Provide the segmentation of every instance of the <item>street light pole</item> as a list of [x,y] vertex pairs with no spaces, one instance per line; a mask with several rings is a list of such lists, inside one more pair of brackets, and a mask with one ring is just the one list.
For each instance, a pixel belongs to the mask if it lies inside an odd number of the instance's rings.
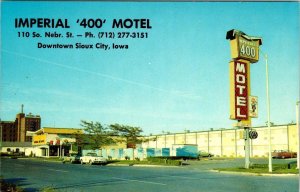
[[267,115],[268,121],[267,119],[268,127],[269,144],[269,163],[268,168],[269,166],[269,172],[272,172],[272,156],[271,149],[272,151],[271,143],[272,145],[271,140],[271,134],[270,117],[270,105],[269,88],[269,81],[268,64],[268,58],[267,54],[264,54],[266,66],[266,88],[267,104]]
[[300,134],[299,127],[299,105],[300,101],[297,101],[296,104],[296,128],[298,131],[298,140],[297,155],[297,169],[299,169],[300,156],[299,154],[300,148],[299,150],[300,146],[299,142],[300,140],[300,136],[299,132]]
[[2,125],[1,117],[0,119],[0,125],[1,133],[0,131],[1,136],[0,134],[1,138],[0,143],[0,147],[2,147],[2,143],[3,139],[2,140],[3,136]]

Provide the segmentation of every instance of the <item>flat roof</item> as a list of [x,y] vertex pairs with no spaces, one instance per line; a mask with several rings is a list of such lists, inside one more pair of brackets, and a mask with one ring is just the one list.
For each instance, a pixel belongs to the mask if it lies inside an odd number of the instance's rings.
[[[221,132],[233,130],[238,130],[241,128],[211,128],[208,130],[191,131],[183,132],[168,132],[161,134],[153,134],[142,136],[145,137],[151,137],[162,136],[166,136],[184,134],[200,133],[207,132]],[[285,124],[271,125],[271,129],[273,129],[277,127],[284,126],[293,126],[297,124],[295,123],[288,123],[290,124]],[[251,129],[261,129],[268,128],[268,126],[266,125],[264,126],[259,126],[251,127]]]
[[1,147],[32,147],[32,142],[2,142]]
[[16,123],[13,121],[0,121],[0,123]]
[[41,129],[40,129],[33,133],[36,134],[41,134],[45,133],[56,134],[82,134],[84,133],[82,129],[76,128],[55,128],[49,127],[45,127]]

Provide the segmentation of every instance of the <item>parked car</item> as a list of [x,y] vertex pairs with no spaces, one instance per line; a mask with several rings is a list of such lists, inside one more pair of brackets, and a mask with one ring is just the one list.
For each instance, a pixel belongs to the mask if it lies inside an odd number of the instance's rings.
[[274,150],[272,153],[272,158],[283,158],[281,159],[288,158],[293,158],[297,157],[297,153],[296,152],[292,152],[287,150]]
[[215,156],[211,153],[204,151],[199,151],[199,155],[197,156],[200,158],[207,157],[211,157]]
[[80,161],[80,159],[81,155],[77,154],[69,154],[69,155],[64,157],[62,162],[64,163],[68,162],[73,163],[79,163]]
[[87,153],[87,154],[81,157],[80,156],[80,160],[81,164],[87,163],[92,164],[105,164],[107,163],[107,159],[102,156],[99,156],[95,153]]

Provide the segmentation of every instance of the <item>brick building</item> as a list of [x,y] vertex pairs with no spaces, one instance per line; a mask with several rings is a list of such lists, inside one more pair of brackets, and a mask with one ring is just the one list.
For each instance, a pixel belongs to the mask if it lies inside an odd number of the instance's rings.
[[15,126],[15,122],[13,121],[1,121],[1,126],[0,124],[2,131],[2,140],[0,141],[7,142],[12,142],[17,140],[17,138]]
[[23,113],[23,104],[22,107],[21,112],[16,115],[16,117],[15,121],[1,121],[0,123],[1,127],[1,141],[5,142],[9,141],[10,142],[30,142],[32,141],[32,137],[28,136],[26,136],[26,132],[29,131],[34,131],[32,132],[39,130],[41,127],[41,117],[38,115],[34,115],[30,113],[28,114]]

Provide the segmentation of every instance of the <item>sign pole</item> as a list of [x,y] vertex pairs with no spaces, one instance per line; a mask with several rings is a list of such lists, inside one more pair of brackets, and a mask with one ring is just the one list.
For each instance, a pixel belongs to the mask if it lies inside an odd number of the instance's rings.
[[[257,117],[257,98],[255,97],[250,98],[250,63],[255,63],[259,61],[259,46],[262,45],[262,38],[256,37],[252,37],[247,35],[241,31],[232,29],[233,30],[228,31],[225,38],[230,40],[231,54],[231,58],[234,60],[230,62],[230,119],[237,120],[241,123],[240,128],[244,128],[245,152],[245,168],[249,170],[250,162],[250,139],[254,139],[258,136],[256,132],[251,131],[251,138],[249,132],[251,125],[251,117]],[[251,109],[249,108],[251,103]]]
[[244,132],[245,136],[244,134],[245,140],[244,138],[245,142],[245,169],[249,169],[250,163],[250,144],[249,131],[249,127],[244,127]]

